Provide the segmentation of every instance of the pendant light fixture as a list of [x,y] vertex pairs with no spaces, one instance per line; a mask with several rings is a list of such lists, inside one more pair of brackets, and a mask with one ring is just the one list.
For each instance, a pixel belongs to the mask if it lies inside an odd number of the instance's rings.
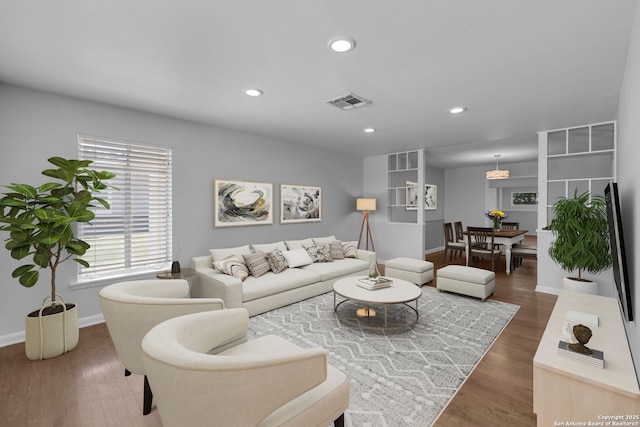
[[508,179],[509,177],[509,170],[500,170],[499,167],[499,160],[500,154],[497,154],[493,156],[496,157],[496,168],[495,170],[491,170],[486,172],[486,179],[490,180],[497,179]]

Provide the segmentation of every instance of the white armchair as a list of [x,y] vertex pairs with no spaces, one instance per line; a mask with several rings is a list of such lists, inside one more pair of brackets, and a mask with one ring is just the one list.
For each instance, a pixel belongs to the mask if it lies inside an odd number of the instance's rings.
[[199,312],[225,309],[224,302],[217,298],[189,298],[189,284],[186,280],[158,279],[156,280],[143,280],[122,282],[109,285],[100,290],[99,297],[102,311],[119,359],[125,369],[125,375],[136,374],[145,375],[144,382],[143,414],[147,415],[150,411],[153,397],[145,372],[141,356],[141,342],[143,338],[151,328],[168,319],[187,314]]
[[244,307],[183,316],[166,321],[152,329],[142,341],[142,352],[145,369],[155,395],[157,407],[164,426],[254,426],[326,426],[333,422],[337,426],[344,426],[344,412],[349,404],[349,385],[346,375],[326,362],[326,350],[319,348],[304,349],[274,335],[265,336],[235,345],[248,332],[248,311]]

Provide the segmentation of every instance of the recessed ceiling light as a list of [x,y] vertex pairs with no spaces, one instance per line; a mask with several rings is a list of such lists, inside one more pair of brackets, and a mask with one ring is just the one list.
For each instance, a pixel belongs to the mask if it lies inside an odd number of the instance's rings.
[[365,128],[364,131],[366,133],[372,133],[376,132],[376,129],[374,128]]
[[335,37],[329,41],[328,46],[331,50],[335,52],[342,53],[352,50],[356,44],[355,40],[349,37]]
[[454,107],[447,110],[452,114],[458,114],[463,112],[466,111],[466,107]]
[[253,97],[257,97],[262,95],[263,94],[262,90],[253,88],[247,88],[249,89],[244,89],[243,92],[247,95]]

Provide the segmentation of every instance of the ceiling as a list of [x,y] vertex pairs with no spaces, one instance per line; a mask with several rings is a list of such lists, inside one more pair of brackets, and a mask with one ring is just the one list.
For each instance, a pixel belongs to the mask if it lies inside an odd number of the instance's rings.
[[[444,168],[494,164],[494,154],[501,154],[501,164],[537,159],[536,132],[616,119],[618,97],[637,0],[414,0],[396,1],[370,0],[55,0],[0,0],[0,82],[13,84],[204,123],[281,140],[361,156],[424,148],[428,162]],[[344,111],[324,101],[352,92],[372,101],[371,105]],[[356,49],[338,55],[327,48],[328,41],[339,34],[356,39]],[[241,91],[248,87],[260,88],[265,95],[252,99]],[[454,116],[446,110],[459,104],[468,110]],[[364,127],[375,127],[377,132],[365,135]]]

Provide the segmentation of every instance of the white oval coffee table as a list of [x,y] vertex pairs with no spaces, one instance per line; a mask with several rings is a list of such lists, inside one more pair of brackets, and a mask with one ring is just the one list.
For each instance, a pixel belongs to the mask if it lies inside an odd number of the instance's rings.
[[[358,286],[358,277],[348,277],[336,281],[333,286],[334,294],[334,311],[338,319],[362,328],[386,330],[407,328],[416,324],[419,318],[418,305],[418,300],[422,293],[419,287],[412,283],[401,279],[393,278],[389,287],[375,290],[369,290]],[[409,309],[409,315],[402,313],[389,321],[388,308],[392,305],[401,305]],[[359,310],[352,310],[351,317],[342,304],[350,301],[367,305]],[[371,309],[369,305],[383,305],[383,312],[382,323],[374,320],[375,311]],[[346,298],[338,303],[337,296]],[[415,308],[408,303],[415,302]]]

